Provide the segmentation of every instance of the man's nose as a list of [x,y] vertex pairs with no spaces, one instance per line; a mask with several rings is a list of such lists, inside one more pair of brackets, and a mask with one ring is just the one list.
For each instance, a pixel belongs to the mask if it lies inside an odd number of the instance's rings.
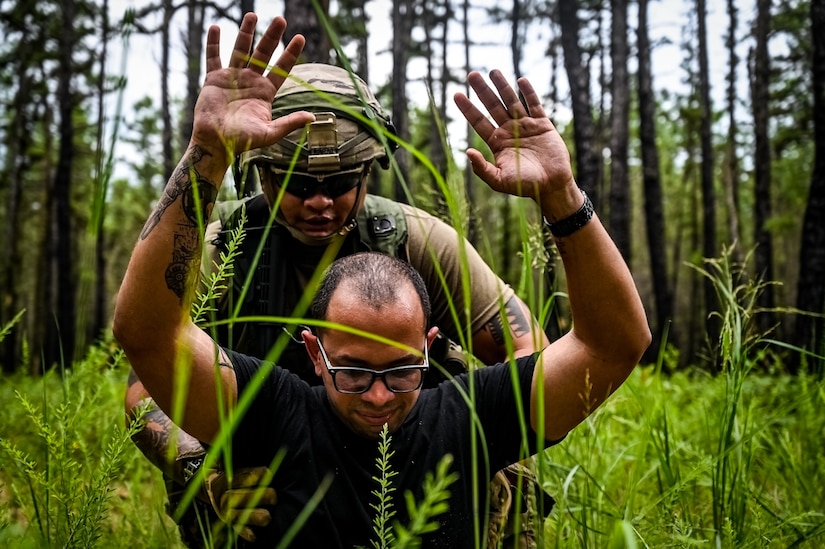
[[311,196],[305,199],[304,203],[306,207],[317,211],[321,211],[330,207],[331,207],[334,201],[326,192],[326,190],[319,187],[318,191]]
[[385,405],[395,398],[395,394],[387,388],[383,378],[376,377],[371,387],[364,393],[362,393],[362,398],[374,406],[379,407]]

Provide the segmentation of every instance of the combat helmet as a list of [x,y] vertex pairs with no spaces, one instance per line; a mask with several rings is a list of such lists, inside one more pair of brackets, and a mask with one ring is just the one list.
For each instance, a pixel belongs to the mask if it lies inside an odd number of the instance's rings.
[[272,146],[250,150],[242,154],[240,166],[245,173],[251,164],[262,161],[284,166],[293,166],[296,171],[313,172],[336,171],[375,159],[385,170],[389,165],[389,157],[398,145],[386,137],[385,132],[395,133],[389,117],[364,81],[356,75],[336,66],[322,63],[305,63],[294,67],[274,98],[272,108],[272,119],[300,110],[316,113],[316,121],[290,134]]

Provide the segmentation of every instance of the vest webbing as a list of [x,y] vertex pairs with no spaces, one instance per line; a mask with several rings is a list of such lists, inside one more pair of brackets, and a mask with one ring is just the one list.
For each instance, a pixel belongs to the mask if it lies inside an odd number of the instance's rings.
[[[239,312],[239,316],[286,316],[293,311],[287,310],[286,292],[294,286],[295,273],[289,268],[291,259],[286,251],[288,243],[292,238],[287,229],[277,223],[272,223]],[[232,230],[240,226],[242,206],[246,208],[245,238],[241,246],[242,252],[235,260],[233,279],[224,302],[222,317],[227,317],[236,306],[261,241],[264,237],[271,212],[263,194],[245,199],[221,202],[217,205],[221,228],[218,238],[212,244],[225,251]],[[407,221],[401,206],[392,200],[368,194],[361,210],[356,217],[357,225],[354,231],[358,239],[355,249],[340,250],[339,256],[360,251],[376,251],[396,257],[407,258],[406,244],[408,239]],[[221,327],[218,331],[219,342],[237,351],[254,356],[265,357],[282,331],[282,326],[264,322],[253,324],[247,323]],[[296,361],[309,362],[306,353],[301,347],[299,352],[281,354],[292,363]],[[290,365],[291,370],[317,384],[317,380],[308,363],[309,371],[304,373]]]

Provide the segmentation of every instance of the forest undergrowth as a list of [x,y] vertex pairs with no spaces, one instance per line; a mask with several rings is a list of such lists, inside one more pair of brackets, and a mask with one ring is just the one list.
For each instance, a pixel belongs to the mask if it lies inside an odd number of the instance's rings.
[[[825,383],[811,377],[752,372],[741,383],[739,417],[729,446],[720,446],[719,433],[730,398],[729,375],[712,376],[698,370],[665,373],[662,364],[640,367],[612,399],[560,444],[547,451],[542,485],[558,502],[545,523],[545,547],[822,547],[825,537],[825,433]],[[108,340],[92,349],[84,360],[62,375],[54,370],[40,379],[22,375],[6,376],[0,387],[0,542],[1,547],[182,547],[172,521],[165,515],[162,477],[135,448],[124,425],[122,400],[128,368],[115,344]],[[726,490],[718,489],[724,474]]]
[[[662,344],[656,364],[640,366],[606,403],[595,411],[561,443],[546,450],[539,461],[539,483],[558,502],[539,530],[545,548],[776,547],[818,548],[825,545],[825,395],[825,378],[805,373],[787,375],[772,340],[755,329],[756,298],[765,285],[750,280],[724,254],[694,269],[713,282],[721,305],[714,317],[721,330],[713,367],[678,368],[679,358],[671,346]],[[165,513],[165,493],[161,475],[129,440],[132,427],[125,426],[123,398],[130,366],[110,334],[70,369],[50,371],[40,378],[20,373],[2,377],[0,396],[0,548],[182,547],[175,525]],[[375,547],[415,547],[415,537],[443,507],[450,480],[446,465],[434,477],[419,508],[420,525],[392,527],[392,510],[411,503],[392,487],[391,441],[386,437],[385,463],[379,463],[380,497],[375,523],[380,542]],[[0,327],[1,339],[13,326]]]

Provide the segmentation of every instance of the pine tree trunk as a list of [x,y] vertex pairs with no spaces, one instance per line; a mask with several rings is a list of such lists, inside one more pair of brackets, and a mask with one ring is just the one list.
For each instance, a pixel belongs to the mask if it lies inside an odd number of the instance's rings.
[[738,96],[736,86],[737,82],[738,56],[736,52],[737,39],[736,32],[738,21],[735,0],[727,0],[727,10],[729,17],[728,35],[726,39],[729,61],[728,67],[727,86],[728,134],[725,153],[726,159],[724,172],[724,181],[729,237],[730,243],[736,245],[732,252],[735,260],[739,263],[743,261],[739,208],[739,169],[737,139],[738,133],[738,124],[736,118],[736,109]]
[[598,209],[600,200],[598,191],[601,179],[601,166],[600,155],[594,150],[595,132],[589,85],[589,70],[582,62],[581,50],[578,42],[579,38],[578,0],[559,1],[559,23],[561,27],[561,40],[564,53],[564,61],[571,93],[572,104],[577,180],[579,185],[586,191]]
[[74,151],[74,127],[72,115],[75,103],[72,87],[73,64],[72,53],[75,45],[74,22],[74,0],[65,0],[62,5],[62,29],[60,34],[57,85],[58,132],[60,141],[58,147],[58,161],[53,183],[53,199],[50,216],[52,227],[49,258],[55,286],[49,304],[49,312],[53,316],[47,326],[47,337],[44,347],[45,367],[62,364],[67,368],[71,367],[75,349],[76,323],[75,294],[76,290],[74,265],[72,260],[76,252],[72,225],[71,186]]
[[321,20],[315,8],[316,3],[321,8],[324,17],[328,18],[329,12],[329,0],[317,0],[312,2],[305,0],[285,0],[284,15],[288,23],[283,39],[284,44],[288,43],[295,35],[300,34],[306,38],[306,43],[299,62],[311,62],[330,63],[332,44],[330,39],[321,23]]
[[[411,32],[414,15],[413,0],[393,0],[392,9],[392,25],[393,29],[392,50],[393,63],[392,68],[391,93],[392,97],[392,119],[398,136],[405,141],[410,140],[407,89],[407,67],[411,45]],[[408,154],[402,147],[394,154],[399,173],[393,173],[393,198],[399,202],[408,203],[404,182],[409,176],[409,163]]]
[[[435,169],[442,177],[446,177],[447,166],[446,155],[443,144],[442,125],[446,126],[444,103],[445,93],[443,87],[446,68],[444,54],[446,46],[446,23],[445,18],[440,16],[438,8],[425,11],[423,24],[425,36],[426,68],[425,79],[432,103],[428,107],[433,115],[430,120],[428,142],[429,158]],[[434,44],[440,45],[442,54],[437,61]],[[433,189],[437,188],[434,176],[429,179]],[[438,86],[436,86],[436,72],[438,64],[440,67],[438,80]]]
[[162,140],[163,176],[164,180],[168,180],[171,176],[175,166],[175,161],[172,140],[171,101],[169,85],[170,63],[170,42],[171,22],[174,12],[172,0],[163,0],[163,24],[161,30],[161,94]]
[[[667,276],[667,255],[663,209],[663,197],[659,158],[656,140],[656,106],[652,83],[652,79],[650,42],[647,30],[647,0],[639,0],[638,39],[638,93],[640,124],[640,140],[646,229],[655,306],[654,345],[651,345],[651,352],[658,353],[658,345],[673,315],[673,292]],[[671,340],[677,335],[671,330],[669,336]]]
[[[470,163],[466,161],[464,172],[464,182],[469,212],[468,220],[467,239],[477,247],[479,243],[477,239],[476,220],[479,205],[475,203],[477,194],[475,186],[478,183],[472,170]],[[472,69],[470,61],[470,52],[472,43],[469,32],[470,24],[469,18],[470,8],[470,4],[469,0],[462,1],[462,38],[464,62],[464,75],[467,76]],[[470,124],[465,124],[466,134],[466,142],[469,147],[472,144],[475,133]],[[470,96],[470,88],[465,77],[464,84],[464,91],[465,95]]]
[[[357,37],[357,42],[355,60],[356,71],[366,82],[370,83],[370,78],[369,51],[368,42],[369,34],[365,32]],[[366,25],[369,20],[366,10],[366,0],[350,0],[350,4],[354,6],[351,8],[364,20]]]
[[612,237],[626,262],[631,262],[631,242],[630,225],[631,207],[628,166],[629,121],[629,107],[630,95],[627,66],[628,50],[627,19],[627,0],[611,0],[611,42],[610,46],[612,74],[610,89],[612,98],[611,105],[610,166],[610,220],[609,225]]
[[[701,179],[703,222],[702,227],[702,249],[704,258],[713,258],[717,256],[716,239],[716,204],[714,188],[714,164],[712,134],[712,118],[713,114],[710,96],[709,69],[707,39],[707,13],[705,0],[697,0],[699,75],[699,93],[701,112],[700,138],[701,142]],[[713,282],[705,277],[704,288],[705,307],[707,313],[718,310],[718,305]],[[706,334],[711,345],[715,346],[718,342],[719,324],[716,315],[706,314]]]
[[[810,8],[811,18],[811,34],[813,38],[812,75],[814,95],[813,101],[815,158],[808,200],[803,221],[800,257],[800,277],[798,285],[797,304],[799,309],[821,314],[825,312],[825,224],[823,220],[825,216],[825,32],[825,0],[811,0]],[[822,317],[798,316],[796,331],[799,345],[807,347],[822,355],[825,350],[825,331]],[[811,361],[809,369],[822,371],[822,361]]]
[[[32,79],[28,71],[22,68],[30,61],[25,57],[20,60],[20,68],[17,72],[20,76],[18,87],[15,93],[11,111],[13,115],[9,128],[10,132],[7,138],[8,153],[7,160],[8,169],[4,171],[8,176],[7,198],[5,226],[5,239],[6,245],[2,247],[3,283],[0,316],[0,327],[12,320],[22,307],[18,289],[18,276],[22,263],[22,256],[20,250],[20,220],[22,189],[28,156],[21,153],[30,147],[32,134],[27,129],[28,110],[25,103],[30,100]],[[14,371],[18,365],[22,338],[20,334],[24,333],[22,323],[2,340],[2,354],[0,360],[3,370],[8,373]],[[20,47],[21,55],[25,56],[29,48]]]
[[192,136],[193,122],[195,105],[200,91],[201,83],[201,72],[203,56],[203,47],[205,7],[199,3],[192,2],[188,4],[187,15],[187,29],[185,49],[187,62],[186,69],[186,94],[179,127],[179,151],[185,151]]
[[[758,0],[755,36],[755,51],[752,82],[752,103],[753,107],[755,148],[754,153],[754,212],[755,258],[756,276],[766,281],[773,281],[772,240],[767,224],[771,216],[771,151],[769,131],[769,104],[770,62],[768,48],[770,29],[770,18],[771,0]],[[758,298],[759,307],[770,308],[774,307],[773,286],[767,284]],[[768,330],[773,324],[772,316],[765,312],[756,319],[761,330]]]
[[93,216],[93,221],[97,225],[92,229],[95,236],[94,248],[95,274],[94,278],[92,319],[86,331],[88,341],[93,341],[101,335],[107,324],[108,316],[107,297],[107,260],[105,235],[103,230],[106,208],[105,191],[109,183],[110,175],[105,159],[106,153],[104,140],[105,114],[106,78],[106,66],[108,47],[110,36],[109,11],[108,0],[103,0],[101,12],[101,42],[99,62],[100,66],[97,81],[98,117],[97,130],[98,134],[97,149],[97,175],[98,183],[102,188],[98,195],[102,199],[95,205],[99,209],[97,216]]
[[516,79],[522,76],[521,65],[521,60],[523,56],[523,39],[521,41],[520,30],[523,23],[522,18],[522,4],[521,0],[513,0],[511,15],[510,19],[511,23],[510,51],[514,74]]

